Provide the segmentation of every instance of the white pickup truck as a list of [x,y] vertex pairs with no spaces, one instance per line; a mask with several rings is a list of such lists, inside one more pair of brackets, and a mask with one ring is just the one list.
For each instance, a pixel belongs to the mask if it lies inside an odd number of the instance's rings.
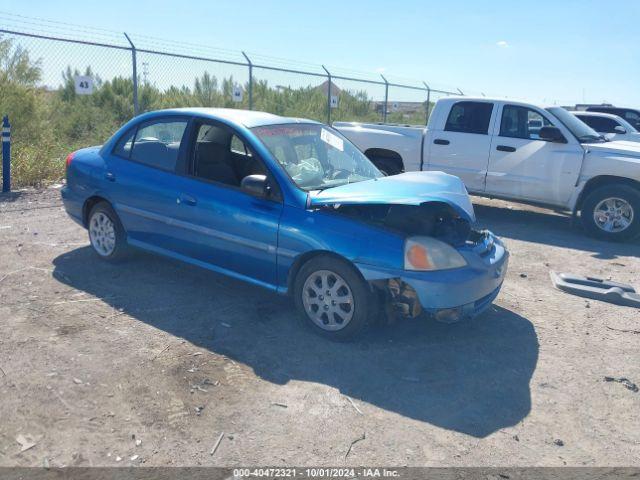
[[440,170],[460,177],[470,193],[558,207],[579,215],[588,234],[608,240],[627,240],[640,235],[640,143],[608,141],[562,107],[542,108],[531,104],[501,99],[454,97],[437,100],[426,128],[388,125],[336,122],[332,125],[354,143],[384,172],[391,175],[404,171],[425,170]]

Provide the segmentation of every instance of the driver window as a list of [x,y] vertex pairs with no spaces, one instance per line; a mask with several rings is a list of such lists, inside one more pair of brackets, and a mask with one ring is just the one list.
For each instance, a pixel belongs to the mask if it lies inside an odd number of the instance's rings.
[[195,177],[240,188],[243,177],[256,174],[266,175],[267,171],[261,160],[257,159],[245,143],[227,127],[207,124],[203,124],[198,127],[195,144],[192,155],[192,173]]
[[505,105],[503,108],[500,130],[500,136],[506,137],[536,140],[540,140],[539,132],[542,127],[552,126],[551,122],[537,111],[529,108],[511,105]]

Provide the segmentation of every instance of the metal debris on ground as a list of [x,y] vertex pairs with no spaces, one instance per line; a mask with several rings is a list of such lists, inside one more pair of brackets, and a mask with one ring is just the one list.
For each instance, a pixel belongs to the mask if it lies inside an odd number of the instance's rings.
[[640,334],[640,330],[620,329],[614,328],[607,325],[605,325],[606,328],[610,330],[615,331],[622,333]]
[[560,447],[564,446],[564,444],[563,440],[559,439],[555,439],[554,442],[554,443],[556,446],[560,446]]
[[21,434],[16,437],[17,444],[18,442],[21,446],[21,448],[20,452],[23,452],[28,450],[36,446],[37,442],[33,441],[32,437],[28,435],[23,435]]
[[584,277],[576,275],[564,273],[558,273],[551,271],[550,276],[555,287],[564,292],[583,297],[615,304],[623,306],[627,306],[640,308],[640,296],[631,285],[603,279],[591,277]]
[[214,455],[222,440],[224,436],[224,432],[222,432],[218,438],[216,442],[212,448],[210,452],[210,455]]
[[283,403],[275,402],[273,403],[272,404],[272,405],[277,406],[284,408],[288,408],[288,405]]
[[134,461],[138,459],[139,457],[140,456],[136,454],[130,457],[130,461]]
[[357,412],[361,415],[363,415],[363,413],[355,403],[349,396],[346,396],[350,403]]
[[366,435],[364,431],[361,436],[352,441],[345,455],[345,460],[350,453],[354,445],[359,442],[366,439]]
[[617,378],[608,376],[605,376],[604,379],[605,382],[612,382],[621,383],[624,387],[633,392],[636,393],[639,391],[639,387],[628,379],[624,377]]

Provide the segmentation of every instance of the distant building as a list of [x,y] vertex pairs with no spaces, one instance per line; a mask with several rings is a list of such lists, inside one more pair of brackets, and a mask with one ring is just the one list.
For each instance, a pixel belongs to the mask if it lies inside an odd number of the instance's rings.
[[[323,92],[324,96],[328,94],[328,88],[329,82],[330,81],[326,80],[316,88]],[[335,96],[339,96],[342,90],[332,81],[331,84],[331,95]]]

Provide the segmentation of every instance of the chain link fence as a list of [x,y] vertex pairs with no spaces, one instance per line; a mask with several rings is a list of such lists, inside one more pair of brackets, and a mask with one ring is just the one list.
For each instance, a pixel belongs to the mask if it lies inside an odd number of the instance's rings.
[[126,118],[152,109],[183,106],[225,107],[261,110],[288,116],[305,117],[328,123],[335,120],[425,124],[432,102],[439,95],[457,95],[461,92],[431,89],[425,82],[400,83],[382,75],[376,76],[308,64],[297,64],[282,59],[222,50],[191,44],[165,41],[147,37],[73,27],[62,34],[59,27],[44,29],[49,24],[36,23],[36,31],[25,31],[24,21],[19,21],[16,29],[0,28],[0,39],[8,40],[13,48],[26,51],[39,66],[40,74],[37,86],[50,92],[65,91],[69,96],[87,94],[99,96],[114,93],[118,95],[118,116]]
[[428,83],[397,78],[386,74],[370,74],[267,56],[133,34],[127,34],[0,12],[0,114],[9,115],[12,126],[12,142],[15,146],[12,161],[15,185],[36,185],[57,180],[64,175],[64,159],[69,152],[88,145],[101,144],[121,125],[137,114],[157,109],[177,107],[220,107],[259,110],[285,116],[308,118],[327,123],[335,121],[379,122],[424,125],[435,100],[442,95],[460,95],[460,91],[431,87]]

